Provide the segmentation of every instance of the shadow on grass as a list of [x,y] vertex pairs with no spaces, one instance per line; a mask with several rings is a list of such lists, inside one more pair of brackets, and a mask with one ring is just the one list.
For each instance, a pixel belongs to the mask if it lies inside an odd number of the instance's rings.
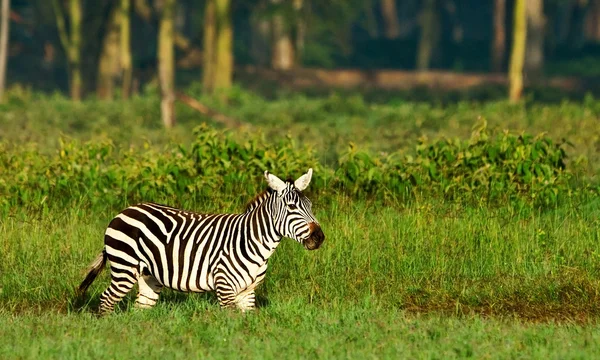
[[[219,303],[215,292],[199,293],[194,293],[182,292],[170,289],[164,289],[158,301],[161,303],[167,303],[175,305],[180,304],[180,305],[190,301],[190,297],[196,297],[198,300],[206,302],[212,306],[218,306]],[[101,292],[95,292],[92,294],[72,294],[68,299],[65,309],[67,313],[84,313],[88,312],[98,314],[98,310],[100,305],[100,298]],[[120,311],[125,311],[134,305],[137,293],[137,289],[135,288],[130,292],[115,306]],[[256,307],[260,309],[270,306],[270,299],[257,293],[256,298]]]

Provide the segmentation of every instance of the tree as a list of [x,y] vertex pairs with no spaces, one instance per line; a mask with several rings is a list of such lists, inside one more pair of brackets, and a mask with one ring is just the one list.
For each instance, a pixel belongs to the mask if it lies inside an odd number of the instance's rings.
[[6,73],[8,53],[9,27],[10,0],[2,0],[1,8],[0,21],[0,101],[3,101],[4,97],[4,93],[6,84]]
[[158,52],[157,56],[158,62],[158,71],[161,96],[161,116],[163,123],[166,128],[172,128],[175,123],[175,113],[174,109],[175,95],[174,83],[175,73],[174,33],[175,0],[162,0],[161,12],[159,24],[158,43]]
[[233,51],[232,47],[233,37],[233,33],[231,21],[231,13],[230,0],[207,0],[205,13],[204,36],[204,66],[203,85],[205,90],[211,92],[230,88],[232,83],[233,67]]
[[253,10],[250,21],[251,23],[251,39],[250,50],[251,56],[255,64],[259,66],[268,66],[270,62],[270,49],[271,27],[270,19],[266,15],[267,4],[265,0],[261,0]]
[[122,95],[125,100],[129,97],[131,90],[132,77],[133,69],[132,65],[131,44],[130,34],[131,32],[130,27],[131,5],[130,0],[121,0],[120,9],[121,13],[120,34],[120,56],[122,72],[123,72],[122,79]]
[[113,99],[114,87],[121,71],[121,66],[119,57],[121,19],[122,14],[119,8],[113,7],[106,26],[102,43],[102,49],[98,63],[98,69],[96,89],[98,98],[103,99]]
[[294,40],[295,52],[295,63],[300,65],[305,44],[306,26],[303,15],[304,9],[304,0],[293,0],[293,5],[295,16],[295,36]]
[[281,0],[270,0],[273,4],[277,5],[277,12],[272,17],[272,50],[271,65],[273,69],[282,70],[288,70],[294,67],[295,51],[291,33],[291,27],[289,22],[284,15],[285,7]]
[[505,56],[506,46],[506,30],[505,26],[506,10],[506,0],[494,0],[493,27],[493,33],[494,35],[491,50],[491,70],[497,72],[501,72]]
[[600,0],[592,0],[586,16],[585,21],[585,26],[586,38],[593,41],[597,43],[600,42]]
[[230,88],[232,83],[233,67],[233,31],[231,21],[231,13],[230,0],[216,0],[216,12],[217,26],[216,43],[215,66],[215,76],[214,89],[222,90]]
[[62,7],[58,0],[53,0],[53,4],[60,40],[65,51],[69,66],[69,81],[70,95],[73,100],[77,101],[81,100],[82,92],[81,59],[81,28],[82,12],[80,0],[69,0],[68,5],[70,25],[68,33],[66,27],[66,21]]
[[421,14],[419,15],[420,19],[421,31],[418,48],[417,61],[417,69],[421,71],[429,69],[433,52],[439,39],[439,32],[440,28],[439,24],[438,13],[436,10],[436,0],[424,0],[423,7]]
[[381,6],[381,13],[383,18],[384,28],[384,33],[387,39],[397,39],[400,35],[400,22],[399,22],[396,4],[396,0],[381,0],[380,4]]
[[511,54],[509,76],[509,98],[511,102],[518,102],[521,97],[523,89],[523,70],[525,58],[527,35],[527,27],[526,0],[515,0],[514,17],[513,44]]
[[544,55],[544,24],[545,22],[543,8],[543,0],[526,0],[526,14],[527,39],[526,44],[525,61],[524,65],[526,73],[530,78],[538,77],[542,71]]
[[205,91],[212,91],[214,87],[215,59],[215,47],[217,26],[216,23],[216,7],[215,0],[206,0],[204,19],[204,31],[203,52],[204,56],[203,67],[203,87]]

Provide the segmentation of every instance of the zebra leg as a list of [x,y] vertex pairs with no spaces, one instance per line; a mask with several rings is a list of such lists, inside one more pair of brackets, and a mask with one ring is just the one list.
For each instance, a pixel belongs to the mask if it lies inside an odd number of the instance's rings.
[[145,309],[152,308],[156,303],[158,299],[163,286],[158,281],[156,278],[150,275],[144,275],[139,277],[139,290],[135,305],[136,308]]
[[100,314],[107,314],[114,311],[114,307],[132,288],[137,281],[138,273],[137,268],[127,267],[113,263],[111,265],[111,282],[109,286],[102,294],[100,298],[100,308],[99,310]]
[[217,271],[214,277],[217,297],[221,308],[237,307],[244,312],[253,309],[255,304],[255,298],[254,289],[258,283],[254,282],[241,291],[234,285],[232,280],[229,280],[224,271]]
[[235,307],[239,308],[243,312],[255,309],[255,297],[254,286],[251,286],[241,292],[237,293],[232,286],[217,286],[217,297],[222,308]]
[[254,310],[255,306],[255,293],[253,289],[248,289],[243,291],[236,296],[235,303],[238,308],[243,312]]

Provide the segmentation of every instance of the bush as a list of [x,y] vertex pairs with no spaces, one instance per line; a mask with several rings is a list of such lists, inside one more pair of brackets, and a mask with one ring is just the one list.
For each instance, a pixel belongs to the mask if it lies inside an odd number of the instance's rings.
[[489,202],[499,200],[525,200],[536,206],[545,205],[555,205],[561,197],[570,197],[573,191],[569,183],[575,174],[584,170],[577,164],[573,164],[574,170],[567,170],[566,162],[565,142],[555,143],[543,134],[533,136],[526,134],[514,135],[506,131],[499,134],[492,134],[485,125],[474,131],[470,140],[463,140],[442,138],[431,143],[422,137],[415,148],[414,155],[403,156],[399,153],[372,155],[353,146],[340,159],[339,167],[335,172],[337,186],[356,195],[365,194],[387,197],[411,198],[417,193],[454,198],[460,197],[482,200]]
[[84,207],[99,204],[120,206],[137,201],[167,201],[178,204],[182,198],[210,197],[217,193],[246,193],[251,197],[264,187],[262,173],[267,169],[281,176],[289,174],[297,176],[312,166],[316,171],[315,183],[319,186],[323,170],[315,159],[314,151],[307,147],[297,147],[290,138],[274,144],[266,144],[263,138],[257,137],[242,143],[233,141],[229,134],[210,129],[205,124],[194,129],[195,139],[189,147],[172,144],[159,151],[148,145],[141,149],[116,147],[109,141],[91,141],[83,143],[72,141],[61,141],[59,150],[51,156],[40,155],[33,147],[22,149],[9,149],[4,145],[0,150],[0,204],[6,209],[18,206],[38,206],[50,203],[59,206],[67,206],[75,201]]
[[421,137],[410,156],[399,152],[374,154],[352,145],[340,158],[337,167],[329,168],[319,163],[315,151],[307,146],[297,146],[290,136],[272,144],[260,135],[241,141],[234,140],[230,134],[201,125],[194,130],[194,141],[188,146],[172,143],[161,150],[151,146],[120,148],[108,140],[87,142],[61,141],[59,150],[51,155],[40,155],[33,146],[18,148],[0,147],[0,204],[5,209],[26,206],[68,206],[74,203],[84,206],[104,205],[120,206],[139,201],[166,201],[171,204],[179,204],[185,199],[212,198],[217,194],[245,194],[244,198],[250,198],[265,187],[262,174],[266,169],[280,176],[296,177],[311,167],[315,169],[315,175],[309,191],[326,192],[337,191],[356,197],[367,197],[385,201],[394,200],[408,201],[418,196],[442,197],[490,203],[508,201],[515,201],[532,206],[552,206],[584,189],[573,185],[573,180],[582,168],[577,163],[567,164],[565,142],[555,143],[546,136],[514,135],[506,131],[494,135],[484,126],[475,130],[469,140],[442,138],[431,143]]

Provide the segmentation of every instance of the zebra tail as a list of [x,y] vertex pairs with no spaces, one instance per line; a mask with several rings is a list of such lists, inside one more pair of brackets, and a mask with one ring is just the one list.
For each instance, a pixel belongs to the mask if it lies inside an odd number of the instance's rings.
[[90,265],[88,268],[88,274],[78,288],[77,293],[80,296],[84,295],[89,286],[91,285],[98,275],[103,269],[105,266],[107,258],[106,250],[103,250]]

